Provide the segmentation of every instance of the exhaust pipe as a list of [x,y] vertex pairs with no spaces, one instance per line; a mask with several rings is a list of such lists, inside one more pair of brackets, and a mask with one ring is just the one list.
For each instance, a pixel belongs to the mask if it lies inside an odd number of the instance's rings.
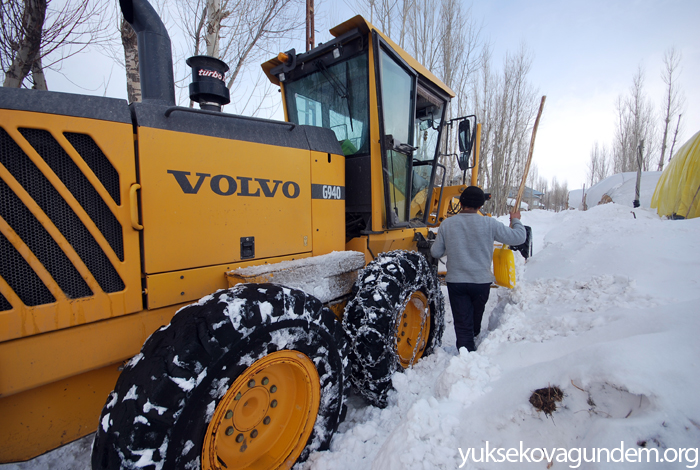
[[174,78],[172,61],[171,42],[167,31],[159,16],[147,0],[120,0],[120,6],[125,19],[132,27],[137,34],[137,39],[139,59],[139,70],[143,102],[157,102],[169,106],[175,106]]

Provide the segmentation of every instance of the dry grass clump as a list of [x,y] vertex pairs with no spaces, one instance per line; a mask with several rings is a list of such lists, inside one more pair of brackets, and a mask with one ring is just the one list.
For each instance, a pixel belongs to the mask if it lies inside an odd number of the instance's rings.
[[530,403],[539,411],[543,411],[545,414],[550,415],[557,409],[556,402],[561,402],[563,398],[563,393],[560,388],[550,386],[550,387],[539,389],[533,392],[529,400]]

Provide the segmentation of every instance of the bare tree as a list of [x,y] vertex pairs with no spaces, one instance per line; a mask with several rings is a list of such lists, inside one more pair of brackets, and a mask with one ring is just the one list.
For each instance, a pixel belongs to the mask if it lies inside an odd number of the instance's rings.
[[405,49],[405,42],[409,28],[409,24],[408,20],[410,16],[410,12],[415,6],[417,0],[403,0],[401,3],[401,10],[399,26],[399,39],[398,43],[400,47]]
[[[482,64],[481,51],[483,44],[481,37],[481,26],[474,21],[470,8],[464,8],[459,0],[354,0],[351,6],[366,17],[401,47],[455,91],[456,95],[446,113],[447,119],[473,113],[472,91],[471,87],[475,80],[475,76]],[[447,169],[446,181],[453,183],[461,182],[462,172],[458,169],[455,157],[443,157],[441,162]],[[456,135],[452,135],[452,139],[443,143],[443,148],[457,149]]]
[[0,64],[4,73],[3,87],[21,87],[29,78],[34,88],[47,90],[44,69],[60,69],[61,61],[84,50],[90,44],[97,44],[107,39],[102,16],[105,9],[105,3],[98,0],[67,0],[57,9],[52,8],[51,0],[3,0],[0,4]]
[[[220,0],[206,0],[206,4],[205,9],[207,17],[207,26],[205,40],[207,48],[207,55],[212,57],[219,58],[220,32],[222,26],[222,22],[230,15],[230,11],[222,11]],[[203,11],[202,18],[205,16]]]
[[441,0],[416,0],[414,3],[409,15],[409,20],[410,28],[407,42],[404,38],[404,46],[399,45],[408,51],[423,65],[428,69],[435,72],[439,63],[441,36],[439,19],[435,13],[440,9]]
[[538,168],[536,163],[532,163],[526,180],[526,188],[524,192],[523,199],[528,205],[531,211],[535,207],[534,203],[536,199],[535,195],[536,187],[537,183],[539,179],[539,175]]
[[589,188],[609,176],[609,169],[610,165],[607,148],[603,145],[600,145],[596,140],[590,154],[590,160],[588,166],[587,180]]
[[556,206],[555,210],[561,211],[562,210],[568,210],[568,197],[569,193],[567,181],[564,181],[560,186],[556,201],[557,206]]
[[495,102],[496,102],[494,90],[498,82],[498,78],[494,74],[491,69],[491,48],[487,45],[482,50],[480,56],[480,67],[475,81],[473,84],[471,97],[474,104],[474,111],[484,125],[482,126],[481,141],[481,157],[479,162],[478,177],[478,185],[485,188],[491,188],[491,175],[488,170],[489,166],[489,161],[488,157],[492,152],[494,127],[487,124],[492,121],[496,110]]
[[228,63],[233,64],[227,85],[231,89],[242,68],[263,55],[268,55],[273,52],[269,47],[274,43],[287,38],[304,26],[304,15],[298,14],[304,3],[298,0],[265,0],[259,3],[242,0],[235,5],[235,9],[225,1],[225,9],[232,11],[227,17],[233,21],[222,25],[222,30],[226,38],[225,43],[221,49],[221,59]]
[[[524,45],[514,54],[507,55],[501,72],[492,72],[490,48],[481,39],[481,27],[473,19],[470,9],[466,8],[457,0],[355,0],[355,8],[366,14],[389,37],[396,31],[395,40],[438,77],[457,93],[448,110],[447,119],[476,112],[479,121],[483,123],[480,144],[479,178],[476,183],[492,192],[491,211],[502,215],[507,209],[507,202],[512,186],[520,183],[529,146],[529,131],[533,123],[538,104],[535,91],[526,78],[532,62],[531,56]],[[442,160],[447,170],[446,180],[451,184],[461,183],[461,173],[453,157]],[[458,147],[453,140],[443,142],[448,150]],[[404,34],[405,14],[409,10],[408,31]]]
[[[230,66],[226,84],[232,92],[232,104],[238,113],[253,103],[250,99],[255,92],[245,87],[236,94],[240,77],[244,74],[254,74],[253,81],[256,85],[270,87],[269,83],[261,78],[261,73],[253,73],[248,66],[270,55],[276,55],[276,46],[293,37],[304,28],[305,20],[302,9],[305,5],[304,0],[263,0],[259,1],[239,0],[179,0],[178,7],[183,29],[190,41],[190,46],[185,48],[192,55],[206,54],[220,59]],[[188,83],[184,78],[181,82]]]
[[[34,64],[41,55],[42,39],[42,32],[46,15],[47,4],[45,0],[29,0],[25,2],[2,2],[0,8],[0,19],[2,30],[2,67],[5,74],[4,86],[19,88],[32,69]],[[45,82],[43,86],[45,90]]]
[[670,162],[673,156],[673,152],[677,139],[681,122],[681,120],[682,114],[680,114],[679,113],[676,127],[672,141],[671,148],[669,154],[669,162]]
[[666,150],[670,123],[672,118],[676,115],[680,115],[684,102],[684,98],[677,82],[681,59],[681,55],[673,46],[664,53],[664,69],[661,76],[666,86],[666,92],[664,96],[663,107],[662,111],[663,115],[663,134],[661,142],[661,151],[657,171],[663,171]]
[[[471,9],[463,9],[460,3],[456,0],[441,0],[440,8],[431,9],[435,3],[429,0],[415,2],[424,4],[423,10],[424,14],[431,14],[432,22],[438,25],[436,34],[423,35],[423,43],[436,52],[438,56],[433,56],[427,52],[425,48],[420,49],[425,53],[426,58],[431,57],[431,61],[423,63],[432,63],[434,71],[446,85],[454,90],[456,97],[451,103],[447,111],[447,119],[474,113],[474,104],[470,101],[472,84],[481,64],[479,50],[483,45],[480,36],[481,28],[474,20],[471,13]],[[441,162],[446,166],[450,179],[454,179],[459,174],[459,169],[454,159],[448,159]],[[413,43],[417,48],[421,46],[421,42],[414,39]],[[438,41],[434,48],[430,43],[431,38]],[[414,52],[415,57],[420,57],[421,53]],[[456,148],[457,142],[451,142]],[[412,33],[416,30],[412,28]]]
[[354,0],[354,8],[366,15],[368,14],[370,23],[374,24],[385,34],[393,39],[398,43],[402,42],[401,37],[395,37],[393,26],[398,23],[403,23],[406,18],[400,18],[406,11],[403,4],[411,0]]
[[[480,84],[477,88],[477,102],[487,103],[491,110],[484,113],[484,125],[487,129],[482,132],[482,140],[485,135],[490,140],[487,151],[482,153],[482,158],[486,158],[487,186],[492,195],[491,206],[492,212],[498,215],[506,213],[513,185],[519,184],[522,177],[529,146],[529,135],[537,110],[536,91],[526,78],[533,59],[523,43],[516,54],[508,53],[505,59],[502,74],[493,81],[491,86],[485,88]],[[478,97],[479,91],[491,96]]]
[[526,185],[529,187],[534,189],[536,184],[539,177],[538,167],[536,163],[532,163],[526,180]]
[[614,172],[617,173],[637,170],[637,149],[641,141],[645,141],[645,148],[643,158],[643,170],[648,172],[652,154],[656,153],[657,141],[655,133],[653,108],[644,91],[644,73],[641,66],[633,78],[633,83],[626,97],[620,96],[616,104],[618,119],[613,150]]
[[545,193],[544,200],[545,209],[557,212],[568,209],[568,197],[569,191],[567,182],[560,183],[556,177],[552,177],[551,188]]
[[544,209],[548,209],[545,204],[544,205],[546,196],[549,190],[548,182],[544,177],[540,176],[536,179],[536,184],[532,187],[543,195],[540,200]]

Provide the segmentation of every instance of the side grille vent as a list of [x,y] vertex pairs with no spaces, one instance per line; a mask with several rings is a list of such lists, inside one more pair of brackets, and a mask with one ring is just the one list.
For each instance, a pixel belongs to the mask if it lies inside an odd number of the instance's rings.
[[[68,298],[78,298],[91,296],[93,293],[72,263],[54,240],[19,198],[11,190],[4,181],[0,180],[0,215],[8,223],[47,270]],[[18,286],[12,285],[13,290],[17,293],[26,305],[38,305],[36,304],[29,304],[23,299],[30,296],[29,292],[23,296],[17,289],[32,291],[37,288],[33,285],[24,286],[21,282]],[[2,275],[6,280],[13,275],[14,267],[2,263]],[[15,252],[14,248],[7,240],[7,245]],[[6,259],[4,248],[2,254],[2,260]],[[20,259],[24,262],[24,258],[17,253]]]
[[[108,293],[122,291],[126,286],[105,253],[70,206],[39,169],[4,129],[0,128],[0,161],[49,218],[70,244],[92,274],[103,291]],[[22,129],[22,132],[41,156],[59,177],[99,228],[112,247],[120,247],[114,251],[123,260],[123,255],[121,226],[109,221],[109,216],[113,216],[102,199],[83,174],[48,132],[34,129]],[[66,276],[65,271],[51,274],[58,283],[61,276]],[[19,225],[31,225],[26,217]],[[20,233],[17,227],[11,224],[16,232]],[[27,241],[23,236],[23,241],[29,245]],[[8,199],[3,194],[3,201]],[[53,248],[45,248],[51,252]]]
[[3,311],[11,310],[12,308],[11,304],[10,304],[2,294],[0,294],[0,312]]
[[10,242],[0,232],[0,252],[3,258],[2,265],[2,275],[5,280],[19,297],[25,305],[32,306],[40,305],[54,302],[55,299],[48,289]]
[[109,193],[117,205],[121,205],[120,194],[120,184],[119,175],[117,171],[99,147],[89,135],[76,133],[65,132],[64,135],[97,177],[98,177],[102,184]]
[[124,261],[122,233],[121,226],[99,194],[79,168],[49,132],[45,130],[20,128],[19,131],[57,175],[92,219],[121,261]]

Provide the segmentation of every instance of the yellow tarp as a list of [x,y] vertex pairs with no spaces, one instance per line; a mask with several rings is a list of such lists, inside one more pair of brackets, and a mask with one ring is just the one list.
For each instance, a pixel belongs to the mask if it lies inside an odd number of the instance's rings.
[[681,147],[663,172],[658,182],[651,200],[651,208],[656,208],[659,216],[670,216],[675,215],[690,218],[700,217],[700,132],[698,132]]

